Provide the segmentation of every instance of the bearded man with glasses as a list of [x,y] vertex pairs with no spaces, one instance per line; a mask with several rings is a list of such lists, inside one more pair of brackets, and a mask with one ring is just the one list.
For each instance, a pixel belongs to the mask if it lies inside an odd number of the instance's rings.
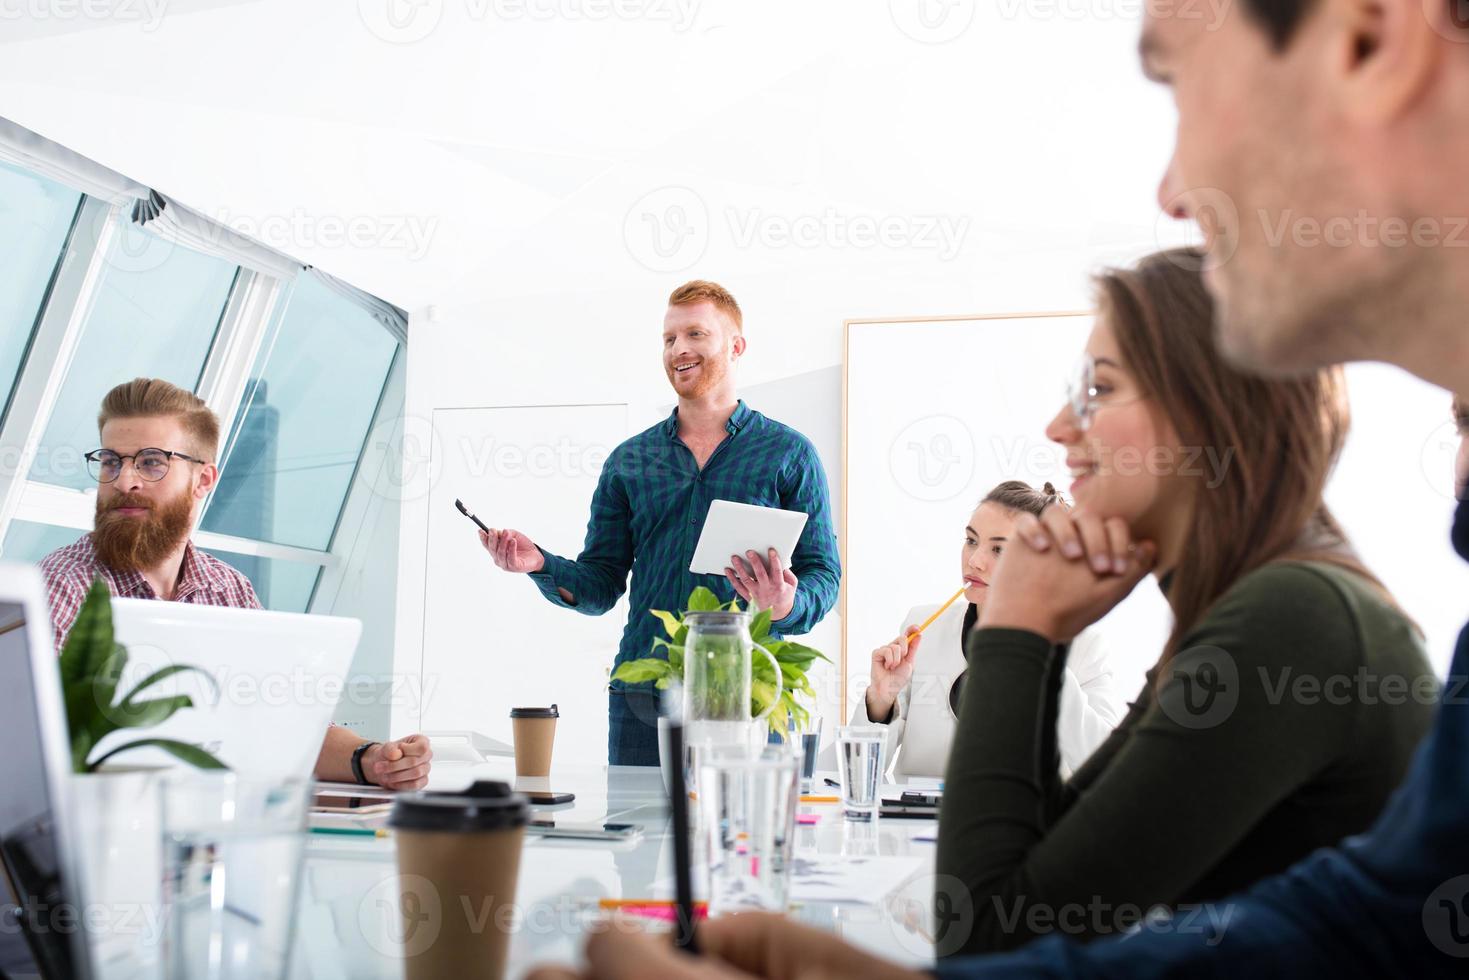
[[[101,578],[114,596],[252,609],[262,606],[249,580],[236,569],[197,548],[189,538],[200,508],[219,480],[216,458],[220,433],[219,419],[199,397],[164,380],[140,378],[114,387],[103,399],[98,419],[101,447],[86,454],[90,474],[98,481],[94,531],[48,555],[40,563],[46,584],[57,649],[62,647],[93,582]],[[317,779],[371,783],[397,790],[419,789],[426,784],[432,756],[429,740],[420,734],[384,743],[364,741],[349,728],[330,726],[315,767]]]

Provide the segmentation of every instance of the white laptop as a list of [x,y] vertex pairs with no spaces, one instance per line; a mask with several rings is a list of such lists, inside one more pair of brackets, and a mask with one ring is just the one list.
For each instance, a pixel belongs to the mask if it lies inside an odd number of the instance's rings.
[[15,976],[40,976],[49,980],[92,977],[86,933],[82,930],[28,929],[24,924],[56,907],[87,908],[80,881],[69,815],[64,805],[70,761],[58,670],[41,576],[34,566],[0,562],[0,744],[6,745],[5,784],[0,800],[0,915],[6,918],[0,933],[0,972]]
[[[361,621],[347,618],[196,605],[154,600],[112,599],[114,638],[128,649],[128,663],[118,688],[119,698],[153,672],[172,665],[196,666],[213,678],[212,684],[195,672],[176,673],[148,688],[139,699],[188,694],[195,703],[155,727],[112,732],[93,749],[94,756],[139,738],[166,738],[201,746],[241,775],[279,779],[310,778],[361,634]],[[121,753],[110,760],[120,765],[182,765],[173,755],[149,746]]]

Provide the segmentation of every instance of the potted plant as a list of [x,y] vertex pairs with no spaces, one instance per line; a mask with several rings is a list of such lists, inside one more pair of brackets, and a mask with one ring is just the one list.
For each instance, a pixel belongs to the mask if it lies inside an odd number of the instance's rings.
[[[109,589],[99,578],[90,588],[58,659],[73,767],[70,787],[84,892],[89,902],[106,911],[109,924],[139,908],[150,916],[162,909],[162,826],[157,790],[158,767],[120,767],[113,760],[122,753],[150,745],[200,769],[223,771],[226,767],[219,759],[199,746],[164,738],[138,738],[106,751],[96,751],[103,738],[118,731],[153,727],[194,703],[188,695],[147,696],[158,684],[175,675],[197,672],[213,686],[213,678],[197,667],[171,665],[152,672],[119,699],[118,689],[129,658],[126,649],[114,639]],[[89,931],[95,962],[150,963],[160,952],[129,931],[104,927]]]
[[[799,727],[805,727],[811,714],[796,696],[802,694],[814,702],[815,694],[806,673],[815,660],[831,661],[818,651],[795,642],[771,637],[771,612],[762,610],[754,614],[751,624],[751,639],[771,653],[780,667],[783,689],[777,700],[774,669],[765,657],[753,657],[750,714],[757,715],[776,701],[768,719],[769,730],[784,734],[789,719],[793,717]],[[653,683],[658,690],[666,689],[671,681],[682,681],[685,645],[688,631],[682,615],[654,609],[650,613],[661,621],[667,636],[654,638],[650,656],[622,663],[613,674],[613,679],[629,683]],[[711,590],[700,586],[694,590],[688,601],[686,612],[741,611],[738,599],[723,605]]]
[[129,657],[125,647],[114,640],[109,589],[100,578],[91,587],[66,640],[59,661],[74,773],[95,773],[103,763],[122,752],[151,745],[201,769],[225,769],[224,764],[202,747],[171,739],[139,738],[89,759],[99,742],[114,731],[155,727],[181,709],[194,706],[191,697],[182,694],[148,699],[140,697],[150,688],[172,676],[193,671],[213,683],[213,679],[199,668],[175,664],[158,669],[137,683],[120,701],[114,699]]

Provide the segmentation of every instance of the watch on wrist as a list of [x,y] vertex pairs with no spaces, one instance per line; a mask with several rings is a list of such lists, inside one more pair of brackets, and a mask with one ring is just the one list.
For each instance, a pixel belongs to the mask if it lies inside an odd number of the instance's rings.
[[372,747],[382,744],[375,741],[364,741],[355,748],[351,757],[351,769],[354,777],[359,785],[369,785],[371,781],[366,778],[362,768],[362,758],[366,751]]

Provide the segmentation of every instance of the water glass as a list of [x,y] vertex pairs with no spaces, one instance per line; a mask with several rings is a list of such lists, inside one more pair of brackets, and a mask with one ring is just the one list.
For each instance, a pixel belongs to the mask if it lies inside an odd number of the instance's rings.
[[786,745],[771,745],[759,751],[734,748],[709,748],[701,755],[698,785],[700,818],[698,831],[709,874],[709,915],[714,916],[745,910],[787,911],[790,898],[790,882],[799,794],[800,757]]
[[814,772],[819,749],[820,731],[799,733],[799,746],[802,757],[801,782],[801,794],[808,794],[812,792],[814,787]]
[[883,726],[843,726],[838,729],[837,748],[837,763],[844,816],[849,820],[872,821],[877,818],[880,805],[879,791],[886,731]]
[[165,976],[170,978],[263,980],[284,977],[290,960],[311,790],[310,782],[249,779],[223,772],[170,776],[160,787],[162,819]]

